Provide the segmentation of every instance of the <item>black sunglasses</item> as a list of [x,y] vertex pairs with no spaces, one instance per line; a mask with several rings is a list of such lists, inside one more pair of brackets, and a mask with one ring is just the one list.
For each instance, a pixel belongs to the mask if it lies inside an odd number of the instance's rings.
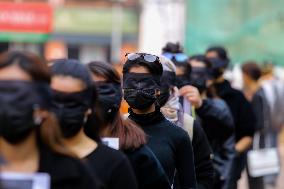
[[136,60],[141,57],[146,61],[150,63],[154,62],[159,61],[159,57],[154,55],[142,53],[126,53],[125,58],[126,56],[128,60],[132,61]]

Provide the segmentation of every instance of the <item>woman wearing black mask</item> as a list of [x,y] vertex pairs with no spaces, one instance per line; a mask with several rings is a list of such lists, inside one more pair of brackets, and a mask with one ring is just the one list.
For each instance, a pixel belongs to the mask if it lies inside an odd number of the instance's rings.
[[49,85],[51,78],[48,69],[44,63],[40,58],[30,53],[14,52],[9,52],[0,55],[0,99],[1,103],[0,114],[0,152],[5,161],[1,166],[1,171],[6,172],[14,172],[29,173],[44,172],[49,174],[51,178],[51,189],[68,189],[97,188],[94,179],[86,168],[67,149],[62,143],[60,132],[55,116],[48,110],[50,106],[50,94]]
[[130,119],[140,126],[149,137],[147,144],[155,154],[162,165],[170,181],[173,182],[176,176],[180,186],[180,188],[196,188],[196,182],[194,169],[192,148],[190,139],[187,133],[183,130],[167,120],[160,111],[160,108],[156,102],[160,92],[160,79],[163,73],[163,69],[158,57],[153,55],[141,53],[132,53],[127,55],[127,60],[123,68],[123,81],[124,97],[130,107],[129,114],[129,119]]
[[101,62],[92,62],[87,65],[92,72],[93,80],[98,89],[99,97],[99,103],[102,107],[102,113],[104,116],[104,123],[100,133],[101,136],[106,137],[112,137],[119,138],[119,144],[120,148],[128,157],[135,171],[139,187],[139,189],[170,189],[170,185],[167,177],[160,163],[149,147],[146,146],[146,136],[143,130],[140,128],[133,122],[128,119],[123,120],[119,111],[122,98],[121,82],[119,74],[117,72],[110,64]]
[[212,161],[212,155],[211,148],[208,141],[207,137],[201,126],[199,121],[194,120],[194,118],[187,114],[183,112],[182,107],[179,102],[178,90],[176,86],[176,76],[175,74],[176,68],[172,61],[162,56],[161,55],[160,59],[163,66],[163,71],[161,89],[161,93],[158,99],[159,104],[161,107],[161,111],[166,118],[170,121],[181,127],[186,130],[191,138],[193,148],[194,156],[194,162],[196,175],[197,185],[198,189],[211,189],[213,184],[214,172]]
[[[87,136],[84,131],[84,127],[94,123],[99,127],[99,120],[96,114],[97,109],[92,109],[93,104],[96,104],[97,97],[96,97],[92,80],[88,68],[75,60],[57,60],[51,68],[53,73],[51,86],[53,95],[53,109],[59,119],[60,126],[64,137],[64,143],[81,159],[87,160],[88,165],[98,177],[102,183],[103,187],[109,189],[122,188],[129,189],[133,189],[137,188],[135,176],[127,158],[124,154],[120,152],[98,143]],[[96,137],[98,141],[100,139]]]

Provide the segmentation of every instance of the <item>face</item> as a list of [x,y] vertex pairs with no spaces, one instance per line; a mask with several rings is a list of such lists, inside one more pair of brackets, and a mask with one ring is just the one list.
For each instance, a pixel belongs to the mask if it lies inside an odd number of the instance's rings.
[[218,58],[218,56],[217,52],[213,51],[210,51],[206,53],[206,57],[209,58]]
[[244,87],[245,87],[249,84],[251,80],[247,74],[243,73],[242,72],[242,76]]
[[[20,143],[28,137],[34,130],[37,125],[41,124],[41,122],[47,115],[47,111],[39,108],[35,109],[32,107],[39,101],[35,100],[39,97],[33,85],[32,78],[27,72],[22,69],[17,65],[12,65],[0,69],[0,83],[1,109],[0,119],[5,121],[1,123],[1,140],[3,136],[3,139],[11,144],[16,144]],[[5,114],[2,113],[5,112]]]
[[190,65],[195,68],[205,68],[206,67],[204,63],[200,61],[195,60],[191,60],[193,61],[190,61]]
[[31,81],[32,79],[30,75],[19,67],[18,65],[13,65],[0,69],[0,80],[14,80],[27,81]]
[[106,78],[92,73],[92,80],[95,82],[106,82],[107,81]]
[[69,76],[54,76],[53,78],[52,76],[51,87],[51,88],[57,91],[69,93],[81,92],[82,91],[86,88],[85,84],[80,80]]
[[150,73],[148,69],[146,67],[140,66],[136,66],[138,67],[133,67],[128,71],[131,73],[147,73],[145,74]]
[[176,67],[176,74],[177,76],[184,75],[186,70],[184,67]]

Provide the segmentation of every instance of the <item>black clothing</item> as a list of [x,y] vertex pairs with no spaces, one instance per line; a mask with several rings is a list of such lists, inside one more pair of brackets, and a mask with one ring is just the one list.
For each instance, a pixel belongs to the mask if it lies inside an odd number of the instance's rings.
[[230,111],[227,107],[225,103],[223,103],[223,101],[215,99],[205,99],[207,100],[203,100],[203,104],[200,108],[196,109],[196,112],[198,116],[202,121],[204,131],[208,134],[209,141],[214,139],[217,138],[220,140],[225,140],[227,139],[233,134],[234,130],[234,121]]
[[255,120],[251,106],[242,93],[242,92],[232,88],[229,82],[225,80],[224,82],[216,84],[215,85],[216,90],[218,95],[226,102],[230,109],[234,119],[235,127],[235,136],[236,142],[240,140],[242,138],[246,136],[250,136],[252,137],[254,133],[254,124]]
[[132,168],[126,156],[121,152],[110,148],[102,144],[100,144],[93,152],[84,158],[87,162],[89,168],[93,170],[103,186],[104,189],[134,189],[138,188],[137,185],[135,176]]
[[154,153],[160,162],[164,169],[168,177],[170,182],[173,183],[175,175],[175,170],[177,171],[178,179],[181,188],[183,189],[196,188],[196,182],[193,159],[193,153],[190,139],[187,133],[183,129],[178,127],[166,119],[160,111],[160,110],[157,106],[154,112],[147,114],[136,114],[130,110],[129,118],[138,124],[145,132],[149,137],[147,144]]
[[194,160],[196,176],[197,183],[198,189],[211,189],[213,185],[214,171],[213,165],[212,162],[213,155],[211,151],[209,143],[207,137],[199,123],[195,121],[193,127],[193,135],[192,144],[194,155]]
[[203,105],[196,111],[199,119],[204,130],[207,135],[210,144],[214,154],[213,163],[216,172],[214,181],[216,185],[213,187],[216,188],[222,186],[221,188],[226,189],[231,187],[228,184],[233,161],[235,154],[235,141],[233,133],[234,125],[233,118],[229,109],[224,101],[219,99],[208,99],[203,101]]
[[140,189],[171,189],[170,183],[166,174],[162,166],[150,148],[145,145],[135,150],[128,150],[124,151],[125,153],[128,157],[131,163],[135,173],[138,182],[139,188]]
[[[255,117],[251,106],[244,96],[242,92],[238,90],[232,88],[229,82],[226,79],[224,82],[218,83],[214,85],[217,93],[227,104],[231,111],[232,115],[234,119],[235,127],[235,138],[236,142],[237,142],[244,137],[248,136],[253,137],[255,128]],[[245,168],[246,154],[247,153],[239,154],[237,152],[233,160],[232,166],[232,170],[230,174],[229,182],[232,188],[236,188],[237,182],[241,176],[242,171]]]
[[96,184],[98,184],[91,172],[80,160],[70,157],[54,153],[47,149],[40,148],[40,157],[39,168],[38,172],[44,172],[49,174],[51,178],[51,189],[94,189],[98,188]]

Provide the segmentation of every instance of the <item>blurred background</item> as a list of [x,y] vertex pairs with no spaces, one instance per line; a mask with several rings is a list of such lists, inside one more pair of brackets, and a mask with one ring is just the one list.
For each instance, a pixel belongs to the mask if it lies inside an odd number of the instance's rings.
[[[239,67],[245,60],[256,60],[260,64],[270,62],[277,66],[276,73],[279,77],[284,79],[284,74],[282,66],[284,66],[284,0],[181,0],[0,0],[0,51],[11,50],[26,50],[34,52],[49,60],[57,58],[76,58],[86,63],[92,60],[99,60],[109,62],[115,65],[119,68],[124,59],[125,52],[140,51],[157,54],[161,54],[161,48],[169,41],[183,44],[188,55],[204,52],[209,45],[224,45],[228,50],[232,61],[231,71],[227,76],[234,79],[234,84],[237,88],[241,86]],[[284,187],[284,178],[283,173],[279,179],[279,189]],[[284,142],[284,136],[280,139]],[[241,186],[246,189],[245,184]]]

